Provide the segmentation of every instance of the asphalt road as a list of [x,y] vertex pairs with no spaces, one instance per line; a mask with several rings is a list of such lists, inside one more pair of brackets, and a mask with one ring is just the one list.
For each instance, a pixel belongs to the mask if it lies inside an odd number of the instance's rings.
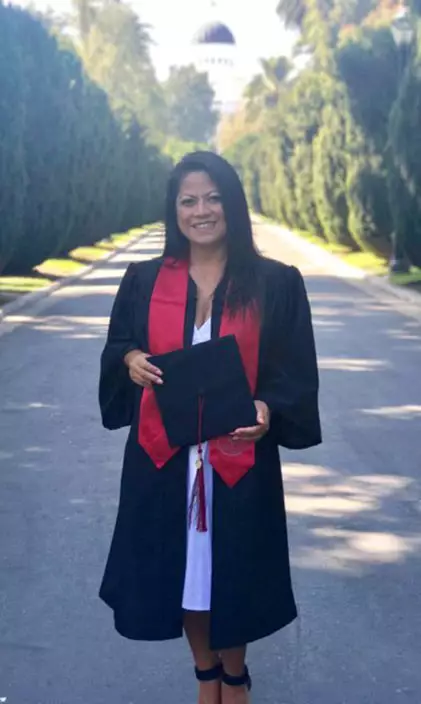
[[[283,453],[288,506],[293,577],[301,619],[289,629],[250,647],[249,661],[254,677],[253,704],[421,704],[421,323],[364,288],[334,277],[330,270],[309,260],[270,228],[260,226],[258,239],[263,251],[302,268],[311,299],[321,373],[321,402],[325,442],[321,447],[301,453]],[[55,293],[35,310],[2,323],[0,332],[0,701],[9,704],[194,704],[196,687],[185,641],[151,644],[127,642],[114,633],[110,611],[96,598],[115,518],[125,431],[109,433],[101,428],[97,403],[98,365],[115,288],[129,261],[160,253],[161,237],[153,235],[90,274],[84,281]]]

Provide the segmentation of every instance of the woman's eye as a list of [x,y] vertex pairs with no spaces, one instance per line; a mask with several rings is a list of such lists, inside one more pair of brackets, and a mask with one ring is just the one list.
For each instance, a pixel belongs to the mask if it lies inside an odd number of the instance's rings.
[[212,203],[217,203],[221,202],[221,198],[220,195],[216,194],[209,196],[209,201]]
[[185,207],[191,207],[193,204],[194,206],[194,200],[189,198],[187,198],[181,200],[181,205]]

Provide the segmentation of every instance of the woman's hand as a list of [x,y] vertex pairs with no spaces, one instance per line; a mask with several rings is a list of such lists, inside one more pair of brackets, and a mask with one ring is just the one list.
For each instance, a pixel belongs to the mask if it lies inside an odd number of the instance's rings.
[[257,442],[268,432],[270,424],[270,412],[266,403],[256,400],[255,404],[257,412],[257,421],[258,425],[250,428],[240,428],[234,431],[230,436],[235,440],[252,441]]
[[145,388],[150,388],[154,383],[159,384],[163,383],[161,370],[149,363],[148,360],[149,355],[144,353],[139,350],[133,350],[125,355],[124,361],[129,371],[129,376],[134,383]]

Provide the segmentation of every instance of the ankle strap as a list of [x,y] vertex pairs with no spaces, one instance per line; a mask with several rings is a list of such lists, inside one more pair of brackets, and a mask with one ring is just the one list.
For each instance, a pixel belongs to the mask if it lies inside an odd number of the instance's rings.
[[244,674],[240,676],[232,676],[228,674],[224,671],[222,677],[222,682],[229,686],[236,687],[247,686],[247,689],[250,690],[252,685],[252,683],[248,668],[245,666]]
[[203,682],[207,682],[220,679],[222,677],[223,671],[222,664],[219,664],[214,667],[210,669],[206,670],[199,670],[196,666],[195,671],[197,680]]

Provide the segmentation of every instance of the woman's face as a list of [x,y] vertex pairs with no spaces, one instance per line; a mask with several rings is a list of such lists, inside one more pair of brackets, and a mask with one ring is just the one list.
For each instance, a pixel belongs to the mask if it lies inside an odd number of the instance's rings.
[[220,243],[226,238],[226,221],[219,190],[206,172],[191,172],[185,176],[181,183],[176,202],[177,220],[179,228],[184,235],[192,244],[209,247]]

